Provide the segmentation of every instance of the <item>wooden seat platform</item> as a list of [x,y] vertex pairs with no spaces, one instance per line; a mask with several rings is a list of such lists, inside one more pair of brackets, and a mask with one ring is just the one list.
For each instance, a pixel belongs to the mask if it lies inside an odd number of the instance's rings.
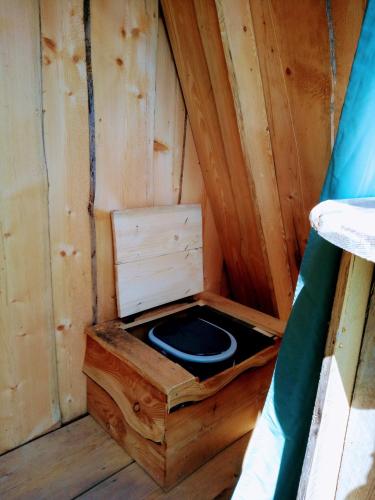
[[125,499],[130,500],[153,499],[205,500],[229,498],[241,468],[242,461],[249,438],[247,434],[217,455],[166,494],[89,415],[80,419],[1,456],[0,461],[0,498],[8,500],[21,499],[59,499],[64,500],[76,498],[85,499]]

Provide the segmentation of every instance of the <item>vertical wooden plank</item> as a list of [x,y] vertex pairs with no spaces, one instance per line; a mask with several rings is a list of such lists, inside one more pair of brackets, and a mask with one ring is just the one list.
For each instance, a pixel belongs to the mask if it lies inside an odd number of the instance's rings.
[[306,242],[306,238],[310,228],[304,205],[304,199],[301,182],[302,165],[297,142],[291,107],[285,80],[286,76],[282,65],[280,52],[271,5],[269,1],[257,0],[251,0],[250,5],[253,22],[262,80],[265,101],[273,153],[278,190],[288,252],[289,265],[293,282],[295,286]]
[[203,221],[203,255],[204,277],[204,290],[220,293],[222,284],[223,266],[223,256],[220,241],[210,203],[204,185],[196,149],[192,133],[189,118],[187,122],[184,152],[183,173],[181,181],[181,195],[180,199],[181,203],[201,203],[202,207]]
[[41,0],[42,68],[44,117],[44,141],[49,183],[49,208],[53,298],[60,405],[63,422],[73,419],[86,412],[86,384],[82,369],[85,345],[84,328],[92,322],[92,293],[90,227],[88,210],[90,190],[90,175],[88,133],[88,108],[83,19],[83,3],[78,0],[63,2]]
[[375,483],[374,454],[375,448],[375,295],[373,290],[364,336],[352,400],[340,470],[335,499],[340,500],[351,498],[362,500],[373,498]]
[[58,403],[53,329],[51,275],[48,228],[48,189],[46,168],[43,151],[39,15],[38,2],[34,0],[16,0],[12,2],[1,0],[0,5],[0,66],[3,70],[0,79],[0,106],[2,110],[0,141],[0,350],[0,453],[10,449],[56,426],[60,419]]
[[154,149],[154,205],[174,204],[178,203],[180,191],[181,172],[182,168],[186,113],[181,91],[164,25],[159,18],[156,72],[155,124]]
[[[307,222],[309,212],[318,201],[330,158],[331,150],[331,127],[330,116],[331,76],[330,53],[326,9],[326,1],[306,0],[302,2],[295,0],[267,0],[269,4],[283,72],[284,73],[294,131],[296,137],[300,166],[300,173],[299,178],[303,210],[302,218]],[[306,226],[304,235],[300,243],[300,248],[303,253],[310,228]]]
[[373,264],[349,253],[345,252],[342,258],[330,323],[325,353],[325,357],[323,361],[306,454],[303,466],[298,493],[298,499],[314,499],[321,498],[334,499],[348,419],[363,332],[373,270]]
[[[163,0],[162,5],[189,116],[203,176],[208,195],[211,203],[221,241],[224,256],[234,294],[239,301],[269,311],[273,310],[273,293],[268,282],[267,265],[264,258],[263,248],[259,241],[256,224],[249,223],[251,212],[242,210],[248,196],[241,196],[248,184],[247,175],[240,164],[229,160],[223,136],[224,113],[219,117],[213,92],[210,73],[201,39],[193,1],[171,0]],[[227,92],[230,88],[225,71],[222,81],[223,91]],[[244,244],[250,232],[253,237],[253,244],[250,249]],[[232,129],[232,134],[239,133]],[[232,140],[233,136],[224,139]]]
[[270,271],[270,279],[273,285],[277,307],[280,318],[286,319],[290,312],[293,294],[293,288],[290,272],[278,191],[264,97],[251,13],[248,0],[216,0],[223,44],[237,115],[237,119],[248,175],[254,187],[254,194],[258,207],[266,252],[268,259]]
[[128,0],[121,2],[114,0],[91,0],[91,37],[95,114],[96,168],[96,185],[95,208],[98,306],[98,322],[116,317],[113,257],[110,212],[115,209],[149,206],[153,204],[153,150],[156,58],[158,13],[158,5],[156,0]]

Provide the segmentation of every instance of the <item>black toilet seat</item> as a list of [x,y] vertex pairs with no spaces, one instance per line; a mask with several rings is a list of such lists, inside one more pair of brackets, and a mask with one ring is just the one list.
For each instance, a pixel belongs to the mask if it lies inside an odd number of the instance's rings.
[[148,334],[150,342],[158,349],[182,361],[197,363],[218,363],[224,361],[233,356],[237,348],[237,342],[233,335],[223,328],[205,319],[198,317],[193,318],[172,318],[164,321],[151,328]]

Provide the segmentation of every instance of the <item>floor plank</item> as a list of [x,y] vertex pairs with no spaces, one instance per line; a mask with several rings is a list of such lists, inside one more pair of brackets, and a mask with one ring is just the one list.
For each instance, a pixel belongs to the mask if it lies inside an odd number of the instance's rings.
[[89,489],[130,464],[132,460],[91,417],[87,416],[54,432],[44,436],[0,457],[0,498],[8,500],[18,499],[65,499],[70,499]]
[[213,500],[220,495],[224,498],[229,498],[237,477],[240,471],[244,454],[250,437],[249,433],[224,450],[207,463],[201,467],[173,489],[166,493],[135,463],[132,464],[96,486],[78,498],[82,500],[121,500],[125,498],[129,500],[169,500],[174,499],[205,500]]

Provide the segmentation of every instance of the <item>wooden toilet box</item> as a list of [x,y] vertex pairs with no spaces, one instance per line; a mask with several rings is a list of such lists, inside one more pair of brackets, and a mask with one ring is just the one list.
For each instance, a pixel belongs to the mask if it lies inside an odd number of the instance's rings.
[[[151,347],[146,342],[148,329],[162,318],[196,307],[207,306],[235,319],[256,327],[261,332],[276,339],[283,334],[284,322],[212,293],[203,292],[202,247],[202,227],[200,206],[194,205],[181,206],[127,210],[113,213],[113,222],[117,297],[119,316],[127,318],[96,325],[87,329],[87,342],[84,371],[88,377],[88,411],[135,460],[164,488],[170,488],[217,453],[252,429],[261,410],[270,382],[279,344],[278,339],[269,347],[211,377],[201,381],[187,370]],[[169,305],[141,313],[162,304]],[[187,299],[181,303],[169,304],[180,299]]]

